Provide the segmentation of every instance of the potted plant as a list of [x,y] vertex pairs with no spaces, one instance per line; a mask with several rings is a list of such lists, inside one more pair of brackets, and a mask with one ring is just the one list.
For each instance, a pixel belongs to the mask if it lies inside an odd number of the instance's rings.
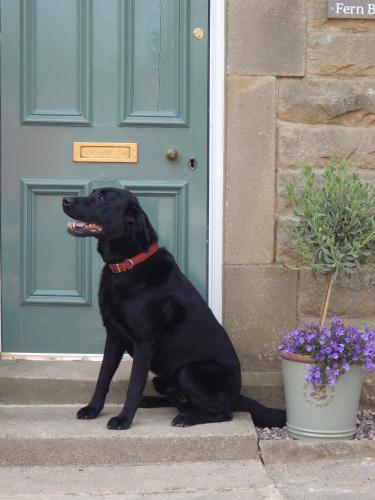
[[326,277],[326,286],[322,304],[319,324],[306,323],[300,328],[285,335],[279,348],[282,361],[287,414],[287,428],[290,436],[299,439],[351,439],[355,434],[356,416],[361,390],[363,369],[370,371],[375,370],[375,332],[367,328],[360,330],[352,326],[344,326],[338,318],[333,317],[329,326],[325,325],[333,284],[344,276],[349,277],[373,264],[375,249],[375,187],[363,181],[345,160],[332,159],[321,176],[317,176],[309,165],[303,168],[301,183],[290,181],[287,186],[287,193],[292,205],[294,219],[288,224],[287,229],[291,235],[291,242],[301,258],[301,266],[287,266],[295,268],[308,267],[315,273],[323,273]]

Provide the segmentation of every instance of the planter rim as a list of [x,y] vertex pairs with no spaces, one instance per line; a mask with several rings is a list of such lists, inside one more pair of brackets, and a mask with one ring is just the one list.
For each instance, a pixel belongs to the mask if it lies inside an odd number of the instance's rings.
[[303,363],[312,364],[316,361],[315,360],[312,356],[308,355],[304,355],[295,353],[291,353],[282,351],[279,351],[281,358],[291,361],[293,361]]

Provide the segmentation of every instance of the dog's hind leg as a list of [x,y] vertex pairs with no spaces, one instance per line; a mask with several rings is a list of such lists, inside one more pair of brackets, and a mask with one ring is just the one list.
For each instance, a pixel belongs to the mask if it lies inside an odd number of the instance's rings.
[[169,378],[167,378],[159,376],[155,376],[152,380],[153,385],[156,391],[160,394],[164,396],[168,396],[172,393],[176,392],[177,388],[176,384]]
[[233,418],[227,414],[218,414],[216,415],[205,412],[193,411],[179,413],[172,421],[171,425],[178,427],[187,427],[200,424],[220,422],[229,421]]
[[150,408],[169,407],[173,407],[174,405],[169,398],[165,397],[157,396],[143,396],[141,401],[138,407],[141,408]]
[[77,413],[77,419],[93,419],[97,417],[103,408],[105,400],[112,378],[118,367],[124,353],[124,348],[114,336],[107,334],[106,342],[102,362],[98,379],[94,393],[88,405],[80,409]]
[[177,382],[174,381],[174,379],[157,376],[158,377],[154,377],[152,381],[155,389],[158,393],[166,397],[170,402],[170,406],[177,408],[179,411],[183,412],[189,410],[190,406],[187,401],[184,395],[178,387]]
[[185,366],[180,369],[176,377],[179,389],[186,398],[188,405],[188,409],[177,415],[172,421],[172,426],[188,426],[205,423],[216,422],[230,421],[233,417],[230,407],[229,399],[225,392],[226,377],[221,368],[213,363],[198,363]]

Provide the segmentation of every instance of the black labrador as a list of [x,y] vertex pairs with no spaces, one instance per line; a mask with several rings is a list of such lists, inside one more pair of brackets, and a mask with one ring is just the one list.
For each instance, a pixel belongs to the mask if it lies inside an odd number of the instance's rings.
[[[107,334],[103,359],[95,391],[89,404],[78,411],[78,419],[92,419],[97,417],[103,408],[111,380],[125,352],[129,353],[133,359],[130,379],[125,404],[119,415],[110,419],[107,425],[109,429],[127,429],[131,426],[137,407],[174,406],[180,411],[171,423],[175,426],[189,426],[201,423],[231,421],[233,411],[249,411],[255,424],[260,427],[285,426],[286,416],[283,410],[266,408],[255,401],[240,394],[241,384],[241,373],[239,359],[225,330],[218,322],[202,297],[180,270],[171,254],[157,245],[158,237],[134,194],[125,189],[105,188],[94,190],[88,197],[64,197],[63,202],[63,211],[76,221],[68,224],[68,232],[74,236],[84,237],[91,236],[98,239],[97,248],[105,263],[102,273],[99,294],[100,311]],[[156,390],[162,397],[142,397],[149,370],[157,376],[152,380]]]

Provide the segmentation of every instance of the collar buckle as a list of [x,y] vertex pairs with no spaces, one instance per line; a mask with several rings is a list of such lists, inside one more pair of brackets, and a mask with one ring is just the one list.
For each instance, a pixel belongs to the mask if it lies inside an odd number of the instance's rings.
[[119,263],[108,264],[111,271],[116,274],[122,273],[132,269],[138,264],[142,263],[158,251],[160,247],[156,241],[155,243],[151,245],[147,251],[138,254]]
[[125,259],[125,262],[129,262],[131,265],[131,267],[125,266],[128,268],[125,270],[129,269],[133,269],[134,267],[134,263],[132,259]]

